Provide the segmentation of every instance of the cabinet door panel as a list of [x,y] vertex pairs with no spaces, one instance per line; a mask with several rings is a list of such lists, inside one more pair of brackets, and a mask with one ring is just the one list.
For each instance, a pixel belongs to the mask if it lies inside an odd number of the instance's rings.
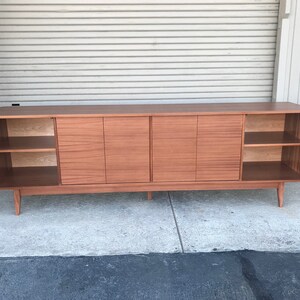
[[198,116],[198,129],[197,152],[197,181],[206,180],[239,180],[240,176],[240,169],[242,134],[242,115],[228,115],[224,116]]
[[146,182],[150,182],[150,161],[149,138],[149,117],[112,117],[104,119],[105,147],[107,178],[107,183]]
[[82,184],[105,183],[105,167],[104,152],[103,129],[103,118],[57,118],[57,136],[59,152],[59,162],[61,173],[61,178],[62,184]]
[[153,127],[153,181],[195,181],[196,171],[196,156],[197,116],[176,116],[174,117],[153,117],[152,121]]

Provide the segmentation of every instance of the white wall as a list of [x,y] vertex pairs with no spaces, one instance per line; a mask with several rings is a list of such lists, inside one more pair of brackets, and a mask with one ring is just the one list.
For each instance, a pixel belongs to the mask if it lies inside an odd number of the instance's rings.
[[300,0],[281,0],[279,22],[277,53],[277,67],[275,71],[274,89],[273,96],[273,100],[278,102],[285,101],[300,103]]

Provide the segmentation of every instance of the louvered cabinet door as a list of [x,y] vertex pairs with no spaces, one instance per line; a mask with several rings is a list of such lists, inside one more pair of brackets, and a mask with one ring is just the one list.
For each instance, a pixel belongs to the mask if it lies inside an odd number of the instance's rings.
[[197,149],[197,181],[214,180],[239,180],[240,176],[241,155],[242,139],[242,115],[219,115],[217,116],[198,116],[198,126]]
[[196,175],[196,159],[197,127],[197,116],[174,116],[170,117],[153,117],[152,122],[153,134],[153,181],[159,182],[166,181],[195,181]]
[[103,127],[103,118],[57,118],[56,122],[57,126],[57,137],[59,153],[59,162],[62,184],[82,184],[105,183],[105,169],[104,150]]
[[150,182],[150,151],[149,134],[150,130],[149,123],[149,117],[109,117],[104,119],[105,149],[107,183],[129,183]]

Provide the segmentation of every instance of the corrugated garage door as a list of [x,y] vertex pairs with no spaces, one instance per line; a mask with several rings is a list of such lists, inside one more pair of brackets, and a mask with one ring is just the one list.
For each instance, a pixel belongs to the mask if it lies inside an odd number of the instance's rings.
[[276,41],[279,0],[97,0],[0,0],[0,104],[22,103],[20,104],[93,103],[200,102],[249,101],[271,101]]

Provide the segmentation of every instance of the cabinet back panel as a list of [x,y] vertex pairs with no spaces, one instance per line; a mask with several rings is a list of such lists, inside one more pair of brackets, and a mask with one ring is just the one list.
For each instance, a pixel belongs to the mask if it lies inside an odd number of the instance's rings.
[[268,114],[270,115],[248,115],[246,116],[245,127],[245,132],[269,132],[284,131],[285,121],[285,114],[276,114],[272,115]]
[[16,153],[11,153],[12,167],[34,167],[53,166],[57,166],[56,152],[25,152],[27,153],[18,152]]
[[36,119],[32,119],[28,118],[30,119],[8,119],[7,122],[8,135],[12,137],[21,136],[53,136],[54,134],[54,128],[53,119],[47,118]]
[[282,147],[278,146],[276,147],[266,147],[248,148],[244,148],[243,157],[243,161],[246,162],[251,162],[272,161],[281,161],[282,149]]

